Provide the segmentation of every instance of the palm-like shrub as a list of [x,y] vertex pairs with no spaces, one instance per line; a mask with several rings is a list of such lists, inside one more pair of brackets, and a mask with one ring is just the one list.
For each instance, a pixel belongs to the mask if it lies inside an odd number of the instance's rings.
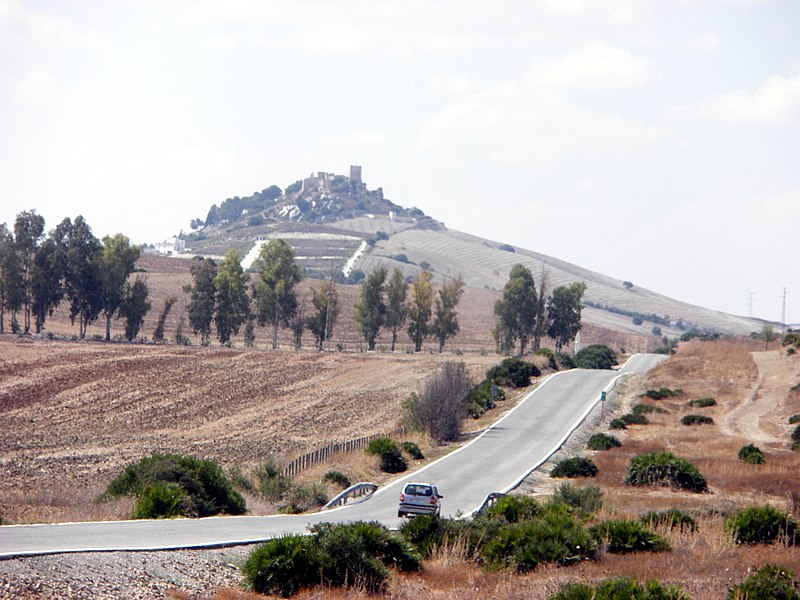
[[677,457],[669,452],[649,452],[632,458],[629,463],[628,471],[625,482],[635,486],[671,486],[699,493],[708,492],[707,481],[698,470],[695,465],[686,459]]
[[685,512],[678,509],[668,509],[664,511],[651,511],[645,514],[641,517],[641,521],[645,526],[654,527],[660,526],[668,528],[671,530],[677,528],[682,532],[685,530],[692,532],[697,531],[697,525],[695,519]]
[[570,583],[562,585],[557,593],[548,600],[690,600],[690,596],[677,586],[665,586],[656,580],[652,580],[643,585],[632,578],[617,578],[603,581],[595,587],[580,583]]
[[757,447],[752,444],[745,445],[738,452],[738,458],[744,462],[750,464],[762,464],[766,461],[763,452]]
[[590,528],[590,532],[597,541],[606,543],[608,551],[612,553],[625,553],[641,551],[666,551],[670,549],[669,543],[663,538],[645,527],[639,520],[616,519],[601,523]]
[[576,510],[583,516],[587,516],[596,512],[602,507],[602,498],[603,494],[599,486],[593,485],[580,487],[569,482],[564,482],[556,485],[554,496],[555,500],[562,502]]
[[551,471],[550,476],[554,478],[561,478],[592,477],[596,476],[599,471],[598,467],[589,459],[582,457],[574,457],[559,461]]
[[416,443],[409,441],[404,441],[401,445],[404,452],[409,455],[412,459],[419,460],[424,459],[424,455],[419,447]]
[[734,542],[738,544],[768,544],[782,540],[789,545],[793,545],[800,540],[800,534],[797,530],[797,522],[792,516],[770,505],[762,505],[745,508],[728,517],[725,524],[726,529],[733,537]]
[[714,423],[713,418],[703,415],[690,414],[682,417],[681,423],[686,426],[712,424]]
[[743,582],[734,586],[729,591],[727,599],[732,600],[748,599],[753,600],[800,600],[800,585],[794,572],[787,568],[779,565],[765,565],[757,570]]
[[595,450],[599,451],[604,450],[608,450],[614,447],[619,447],[623,444],[615,437],[604,433],[596,433],[591,436],[588,441],[587,446],[590,450]]
[[688,402],[688,405],[692,407],[697,407],[701,408],[715,406],[717,405],[717,401],[713,398],[709,397],[705,397],[703,398],[695,399]]

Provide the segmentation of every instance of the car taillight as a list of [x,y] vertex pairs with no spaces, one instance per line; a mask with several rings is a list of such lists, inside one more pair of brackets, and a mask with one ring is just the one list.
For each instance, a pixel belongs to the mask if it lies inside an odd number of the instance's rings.
[[399,499],[400,502],[403,502],[405,498],[405,497],[404,493],[401,493]]
[[432,496],[429,503],[432,505],[436,505],[437,503],[437,498],[434,496]]

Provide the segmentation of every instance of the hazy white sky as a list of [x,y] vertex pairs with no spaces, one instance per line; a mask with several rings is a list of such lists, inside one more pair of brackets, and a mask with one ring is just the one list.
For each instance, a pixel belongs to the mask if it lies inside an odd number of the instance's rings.
[[278,184],[282,188],[315,170],[347,174],[350,164],[362,164],[364,181],[400,205],[417,206],[449,227],[548,254],[696,304],[739,314],[780,319],[782,289],[787,287],[786,321],[800,323],[800,272],[796,265],[800,234],[800,8],[799,0],[672,0],[382,1],[378,0],[40,1],[0,0],[0,222],[12,223],[17,212],[32,208],[44,216],[49,230],[63,218],[84,215],[98,237],[122,231],[137,242],[155,242],[188,227],[191,218],[205,216],[211,204]]

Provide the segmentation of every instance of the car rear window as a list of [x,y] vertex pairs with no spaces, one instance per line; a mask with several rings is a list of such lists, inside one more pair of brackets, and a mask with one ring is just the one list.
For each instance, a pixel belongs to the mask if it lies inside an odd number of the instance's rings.
[[407,485],[405,491],[405,493],[409,495],[426,496],[432,496],[432,491],[429,486],[415,485]]

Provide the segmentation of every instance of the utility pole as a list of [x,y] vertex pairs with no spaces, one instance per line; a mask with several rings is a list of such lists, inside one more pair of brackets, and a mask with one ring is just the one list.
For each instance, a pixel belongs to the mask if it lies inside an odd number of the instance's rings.
[[327,294],[326,309],[326,316],[324,334],[325,337],[324,342],[325,349],[329,351],[330,325],[329,327],[330,311],[331,300],[333,293],[333,284],[334,272],[332,269],[331,273],[329,286]]

